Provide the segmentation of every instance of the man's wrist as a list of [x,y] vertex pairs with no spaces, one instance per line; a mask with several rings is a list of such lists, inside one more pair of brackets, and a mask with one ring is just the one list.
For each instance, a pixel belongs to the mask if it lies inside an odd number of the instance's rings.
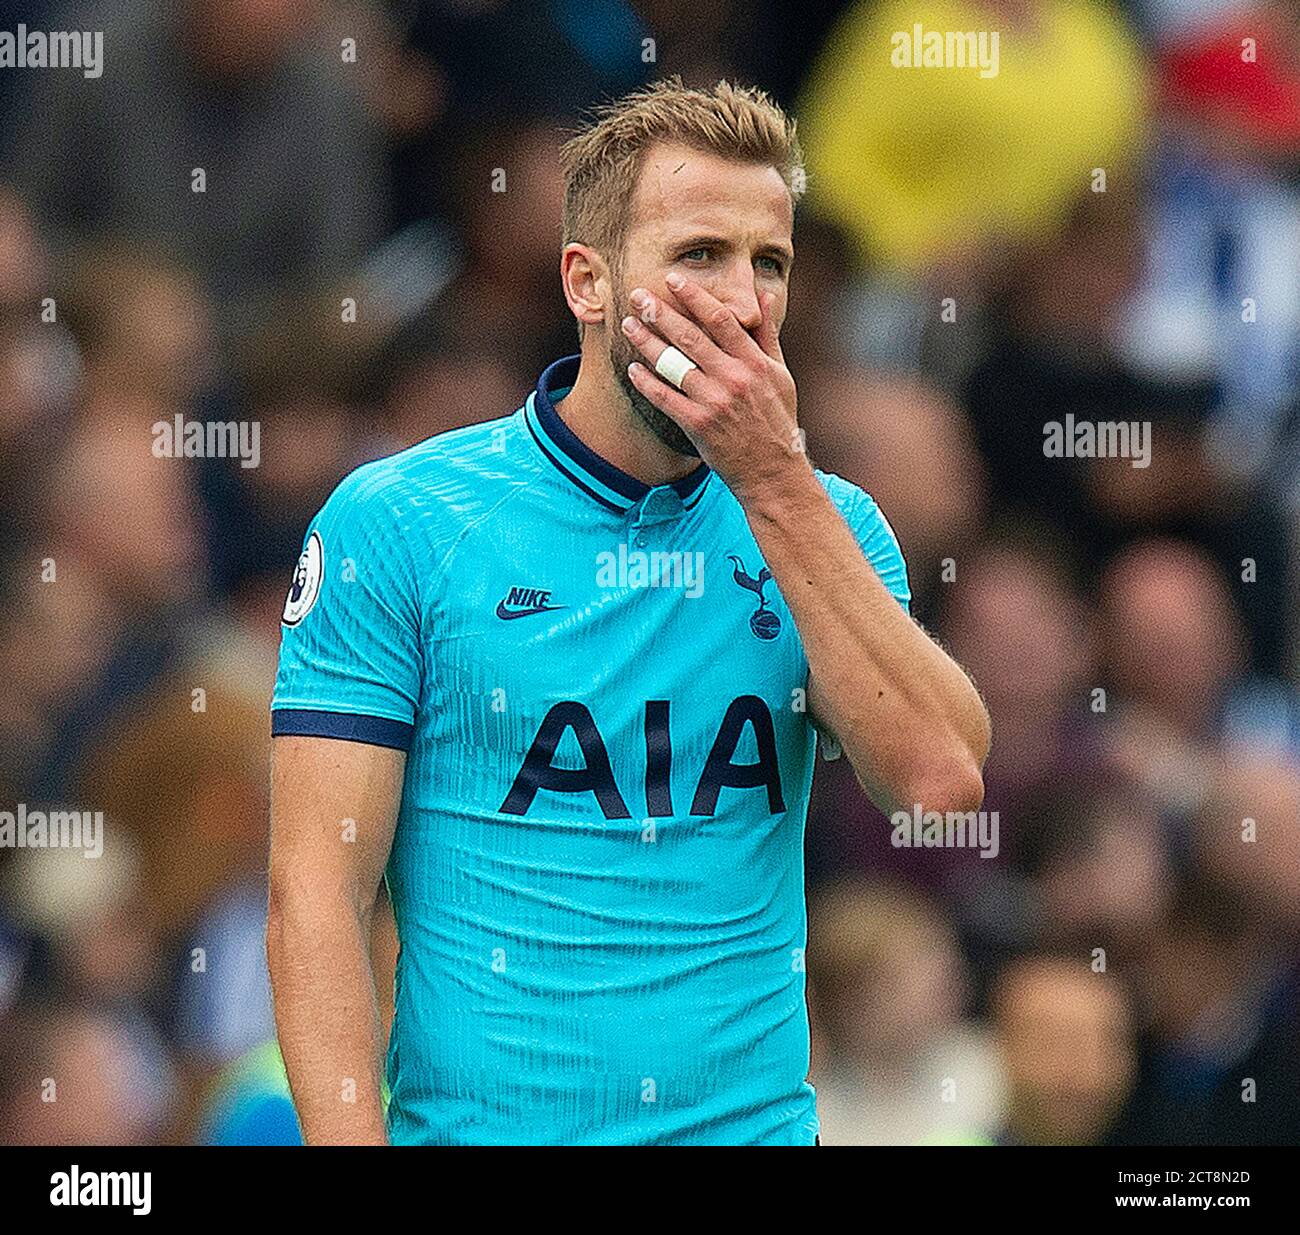
[[735,495],[748,516],[766,523],[780,524],[814,506],[818,500],[826,496],[806,455],[801,454],[792,458],[784,468],[743,484],[731,486]]

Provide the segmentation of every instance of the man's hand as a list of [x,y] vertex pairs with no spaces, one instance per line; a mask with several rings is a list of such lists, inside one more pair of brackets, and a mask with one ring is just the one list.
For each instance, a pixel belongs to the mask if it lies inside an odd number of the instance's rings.
[[[795,620],[809,662],[809,701],[811,718],[840,741],[862,784],[882,809],[977,810],[984,794],[981,773],[990,738],[987,713],[970,679],[891,597],[810,466],[796,424],[796,391],[779,349],[771,292],[760,295],[760,324],[752,338],[732,310],[696,284],[673,273],[666,280],[686,313],[637,288],[630,299],[642,320],[628,317],[621,327],[651,365],[632,364],[628,372],[637,389],[684,430],[741,503],[762,556]],[[670,344],[700,367],[685,374],[680,391],[654,373],[652,367]]]
[[[648,365],[633,363],[628,373],[638,390],[683,429],[699,449],[702,458],[721,476],[743,504],[789,479],[792,473],[811,473],[796,420],[796,387],[782,357],[773,310],[777,295],[765,291],[759,298],[761,320],[754,337],[743,327],[734,312],[696,282],[673,273],[666,280],[687,313],[639,288],[633,291],[630,301],[641,317],[626,317],[621,325],[627,337],[647,357]],[[699,366],[685,375],[680,391],[658,376],[652,367],[670,344]]]

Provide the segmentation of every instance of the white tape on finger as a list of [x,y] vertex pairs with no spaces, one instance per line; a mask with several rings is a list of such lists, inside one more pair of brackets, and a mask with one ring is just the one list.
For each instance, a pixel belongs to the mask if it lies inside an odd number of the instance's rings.
[[682,390],[682,383],[687,373],[698,366],[676,347],[669,346],[662,352],[655,365],[656,373],[677,388]]

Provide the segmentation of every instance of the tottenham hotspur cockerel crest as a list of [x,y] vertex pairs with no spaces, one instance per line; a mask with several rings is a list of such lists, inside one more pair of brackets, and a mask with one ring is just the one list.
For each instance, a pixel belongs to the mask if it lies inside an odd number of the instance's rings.
[[728,560],[733,563],[733,579],[741,587],[754,593],[759,599],[758,609],[750,615],[749,622],[751,631],[757,639],[766,641],[775,639],[782,629],[779,615],[766,607],[764,592],[765,587],[772,577],[770,569],[763,565],[757,578],[748,574],[741,558],[735,555],[728,555]]

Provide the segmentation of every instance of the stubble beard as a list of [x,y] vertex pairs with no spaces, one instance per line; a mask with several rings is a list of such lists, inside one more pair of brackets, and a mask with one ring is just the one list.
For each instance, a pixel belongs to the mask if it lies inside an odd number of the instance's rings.
[[636,388],[628,374],[628,365],[635,360],[650,368],[645,358],[626,337],[618,325],[625,316],[633,315],[629,305],[624,299],[621,284],[615,292],[615,328],[610,331],[609,357],[613,372],[633,411],[663,445],[683,456],[699,458],[699,451],[680,425],[652,403]]

